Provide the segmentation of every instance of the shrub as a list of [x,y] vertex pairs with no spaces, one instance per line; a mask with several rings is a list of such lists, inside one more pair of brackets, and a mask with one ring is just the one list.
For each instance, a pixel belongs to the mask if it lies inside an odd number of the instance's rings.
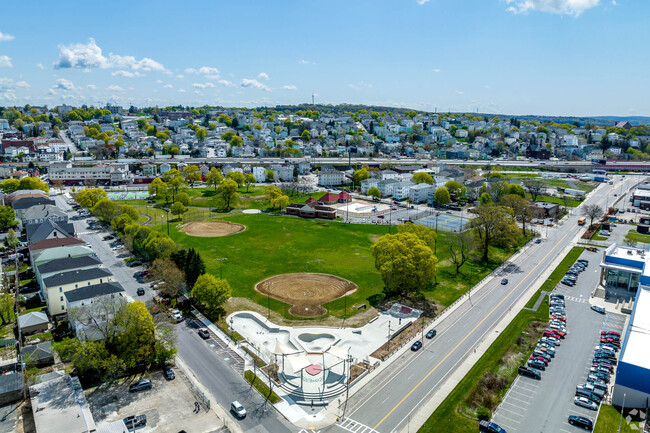
[[491,416],[491,411],[486,407],[479,407],[477,411],[477,416],[480,421],[486,420],[484,421],[490,420]]

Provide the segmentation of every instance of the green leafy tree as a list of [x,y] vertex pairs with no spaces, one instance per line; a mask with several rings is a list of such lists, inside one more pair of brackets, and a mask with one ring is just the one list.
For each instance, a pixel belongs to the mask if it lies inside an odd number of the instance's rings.
[[256,179],[254,175],[250,173],[246,173],[244,177],[244,182],[243,182],[246,187],[246,191],[248,194],[250,185],[255,183],[256,181]]
[[231,146],[236,147],[241,147],[243,144],[243,139],[239,136],[236,135],[232,137],[230,141]]
[[195,131],[195,135],[197,139],[201,142],[203,142],[204,141],[206,137],[208,132],[206,129],[202,128],[199,128]]
[[301,138],[306,141],[309,141],[311,138],[308,130],[304,130],[301,135]]
[[199,276],[194,285],[192,291],[192,296],[197,305],[201,307],[213,320],[221,317],[224,313],[223,305],[231,297],[231,290],[227,280],[219,279],[210,274],[204,274]]
[[14,192],[18,190],[20,186],[20,184],[19,180],[11,178],[12,179],[7,179],[0,182],[0,188],[5,194],[9,194]]
[[7,233],[7,234],[5,238],[5,243],[9,248],[13,248],[18,245],[19,241],[17,236],[14,230],[10,228]]
[[193,287],[199,276],[205,274],[206,268],[205,264],[199,253],[195,249],[191,248],[187,250],[182,249],[170,255],[171,259],[180,270],[184,273],[186,282],[188,287]]
[[[107,198],[101,198],[92,208],[92,213],[105,223],[110,223],[112,219],[118,215],[120,207],[117,203]],[[136,219],[137,222],[137,216]]]
[[526,225],[531,219],[533,215],[532,211],[529,204],[529,201],[523,197],[517,194],[509,194],[502,197],[501,203],[512,210],[514,217],[522,223],[522,232],[523,236],[526,236]]
[[195,165],[188,165],[182,173],[185,179],[190,185],[193,189],[195,182],[201,181],[202,174],[199,168]]
[[433,184],[433,178],[430,174],[423,172],[418,172],[413,175],[412,180],[414,183],[418,184],[425,183],[431,185]]
[[123,214],[117,216],[112,219],[110,223],[112,228],[116,231],[120,233],[124,233],[125,228],[130,224],[134,222],[127,214]]
[[112,338],[107,341],[107,346],[111,352],[116,353],[124,363],[127,368],[133,368],[139,365],[144,364],[151,360],[151,356],[155,339],[155,330],[152,317],[143,302],[139,301],[133,302],[126,302],[119,308],[116,314],[111,321],[111,327],[116,330],[112,333]]
[[14,209],[9,206],[0,206],[0,228],[5,229],[10,227],[14,227],[17,223],[15,217],[15,213]]
[[179,192],[176,197],[176,202],[179,203],[183,204],[185,206],[189,206],[191,199],[190,201],[190,196],[185,192]]
[[223,175],[220,169],[215,168],[217,167],[212,167],[208,173],[206,175],[206,184],[209,186],[214,186],[215,190],[215,194],[216,193],[218,185],[223,181]]
[[40,179],[41,178],[30,176],[20,179],[19,184],[19,190],[41,190],[49,194],[49,185]]
[[525,191],[523,186],[518,184],[509,184],[507,188],[507,194],[509,195],[513,195],[511,194],[517,195],[523,198],[525,198]]
[[237,201],[238,197],[238,184],[232,179],[228,178],[223,180],[219,185],[216,193],[222,202],[225,209],[229,210],[231,206]]
[[269,181],[273,181],[275,176],[273,170],[267,170],[266,173],[266,180]]
[[401,233],[394,235],[383,235],[371,248],[372,253],[375,260],[375,267],[380,273],[385,286],[384,291],[388,297],[406,297],[412,294],[419,294],[428,286],[433,279],[437,271],[437,259],[428,245],[413,233]]
[[1,326],[4,326],[9,323],[14,319],[15,315],[14,302],[14,296],[10,293],[2,293],[0,296],[0,314]]
[[479,201],[481,205],[485,205],[491,203],[492,201],[492,199],[489,193],[485,192],[484,193],[483,192],[479,198]]
[[486,204],[476,208],[476,216],[470,222],[478,242],[481,246],[483,262],[488,262],[489,258],[489,247],[496,244],[504,246],[513,246],[519,235],[519,230],[513,217],[512,210],[503,206],[497,206],[490,204]]
[[244,184],[245,180],[245,177],[243,173],[239,171],[230,171],[226,177],[235,181],[236,182],[238,187],[240,187]]
[[79,191],[76,196],[76,200],[81,206],[92,209],[100,200],[107,198],[107,192],[101,188],[90,188]]
[[368,189],[367,194],[369,196],[379,198],[381,197],[381,194],[378,188],[373,186]]
[[175,203],[177,194],[184,188],[188,185],[187,184],[182,176],[178,175],[169,179],[166,183],[167,184],[169,193],[171,196],[172,203]]
[[171,205],[170,211],[172,214],[180,218],[184,214],[189,210],[180,202],[178,201]]
[[460,194],[462,189],[462,185],[454,180],[451,180],[445,183],[445,187],[448,191],[451,196],[453,196],[458,197]]
[[363,168],[356,170],[353,174],[353,179],[354,185],[360,185],[362,181],[368,179],[369,177],[369,173],[367,169]]
[[411,233],[415,235],[433,250],[436,240],[437,235],[435,231],[428,228],[424,226],[415,224],[404,224],[397,227],[399,233]]
[[435,202],[440,206],[444,206],[448,204],[451,200],[449,192],[445,187],[440,187],[436,189],[434,196]]
[[289,197],[286,195],[280,195],[271,199],[270,204],[273,209],[281,210],[289,205]]

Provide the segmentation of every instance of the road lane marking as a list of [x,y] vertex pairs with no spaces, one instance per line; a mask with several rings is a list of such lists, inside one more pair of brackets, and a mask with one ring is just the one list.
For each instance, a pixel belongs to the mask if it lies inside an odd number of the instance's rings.
[[513,288],[471,331],[436,365],[395,405],[374,427],[375,430],[417,389],[426,381],[434,371],[438,369],[443,362],[444,362],[473,334],[514,292],[539,266],[562,242],[569,234],[571,232],[567,232],[555,245],[521,281],[516,285]]

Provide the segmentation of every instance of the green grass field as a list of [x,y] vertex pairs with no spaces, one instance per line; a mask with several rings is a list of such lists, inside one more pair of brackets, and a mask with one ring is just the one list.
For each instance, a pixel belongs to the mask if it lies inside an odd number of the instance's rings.
[[630,231],[626,234],[625,238],[635,242],[642,243],[646,243],[646,244],[650,243],[650,235],[646,235],[639,233],[634,230],[628,230]]
[[[631,424],[627,422],[624,415],[621,423],[621,414],[620,409],[609,405],[602,404],[599,413],[593,432],[596,433],[609,433],[618,432],[619,424],[620,422],[621,427],[620,433],[626,433],[639,432],[640,430],[631,428]],[[637,427],[640,420],[638,416],[632,417],[632,421]]]
[[[547,322],[549,312],[548,303],[542,302],[537,311],[522,310],[506,328],[485,353],[434,412],[419,431],[425,433],[433,432],[464,433],[478,430],[478,422],[471,413],[472,409],[467,407],[467,399],[476,389],[486,372],[503,373],[505,368],[501,362],[505,355],[516,350],[517,342],[517,337],[535,321]],[[574,247],[556,268],[543,285],[529,301],[525,307],[532,308],[543,290],[552,290],[562,277],[584,250],[580,247]],[[516,369],[510,369],[506,374],[510,383],[516,378]],[[507,387],[499,397],[502,398],[507,391]]]
[[[558,197],[544,196],[538,196],[536,201],[542,202],[546,202],[557,203],[564,206],[564,200]],[[566,205],[569,207],[576,207],[578,206],[583,202],[576,200],[568,199]],[[526,194],[526,198],[533,200],[532,199],[530,194]]]
[[[177,224],[170,224],[170,236],[183,247],[197,249],[205,261],[208,272],[219,276],[219,263],[213,259],[226,257],[228,260],[222,264],[221,272],[231,285],[233,296],[248,298],[263,306],[267,306],[267,298],[253,290],[256,283],[270,276],[283,273],[306,272],[328,273],[351,280],[359,286],[357,292],[348,296],[347,300],[339,299],[325,305],[331,315],[342,317],[347,303],[347,315],[356,310],[352,306],[367,302],[369,297],[382,291],[383,285],[379,272],[375,269],[370,247],[381,236],[388,233],[388,226],[346,224],[330,221],[298,219],[294,217],[261,215],[232,215],[222,219],[248,226],[244,232],[226,237],[206,238],[193,237],[178,231]],[[456,276],[454,267],[449,261],[448,238],[454,234],[440,232],[437,247],[439,266],[437,284],[424,295],[442,307],[449,305],[506,259],[511,253],[494,248],[490,252],[491,261],[488,265],[473,259],[462,268],[463,274]],[[271,299],[271,308],[286,317],[291,317],[288,312],[289,305]],[[166,231],[166,223],[156,227]]]

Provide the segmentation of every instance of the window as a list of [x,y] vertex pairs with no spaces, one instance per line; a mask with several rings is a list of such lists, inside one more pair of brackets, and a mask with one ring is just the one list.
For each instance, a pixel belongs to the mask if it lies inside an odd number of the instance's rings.
[[61,309],[61,310],[65,310],[63,309],[65,308],[62,304]]
[[75,284],[75,289],[79,288],[78,287],[78,284]]
[[63,296],[61,296],[60,299],[60,301],[63,301]]
[[59,287],[59,291],[61,294],[62,290],[62,287]]

